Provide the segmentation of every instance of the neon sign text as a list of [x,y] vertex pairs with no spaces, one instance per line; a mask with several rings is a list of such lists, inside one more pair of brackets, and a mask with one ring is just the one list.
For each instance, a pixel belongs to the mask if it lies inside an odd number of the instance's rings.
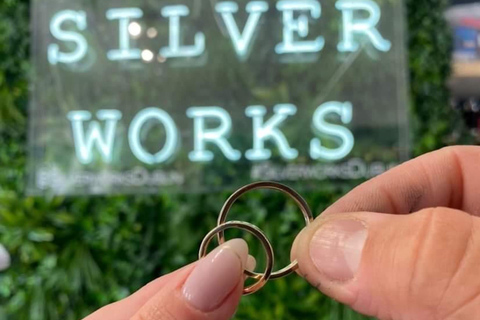
[[[237,56],[241,60],[247,59],[254,45],[255,36],[259,31],[260,21],[266,17],[267,10],[276,10],[281,16],[282,28],[277,28],[282,35],[283,41],[277,44],[273,49],[278,55],[321,52],[327,40],[321,35],[314,35],[310,26],[320,20],[322,11],[321,3],[316,0],[279,0],[274,9],[270,8],[267,1],[249,1],[242,10],[235,1],[219,1],[214,8],[214,12],[223,23]],[[337,0],[335,7],[340,13],[341,33],[337,48],[341,52],[354,52],[359,50],[361,40],[372,45],[378,51],[387,52],[391,49],[392,43],[383,37],[377,28],[381,18],[381,10],[378,4],[372,0]],[[53,65],[60,63],[67,64],[77,63],[84,59],[89,49],[87,38],[84,33],[88,31],[86,11],[63,10],[54,14],[50,21],[50,32],[54,39],[48,49],[48,61]],[[186,36],[183,31],[191,20],[189,7],[185,5],[171,5],[160,8],[161,15],[168,23],[163,27],[168,28],[168,39],[163,40],[167,45],[162,47],[159,52],[159,57],[168,58],[190,58],[202,56],[207,50],[208,40],[202,31],[196,32],[193,38]],[[141,51],[147,48],[132,48],[128,27],[131,22],[142,18],[144,14],[141,8],[129,7],[131,8],[112,8],[106,11],[106,19],[118,23],[118,48],[108,48],[107,57],[110,61],[132,60],[142,60]],[[249,15],[241,31],[235,14],[244,9]],[[60,48],[60,42],[63,42],[64,52]],[[357,18],[360,12],[363,18]]]
[[[131,122],[128,131],[128,138],[130,149],[134,156],[143,163],[151,165],[164,163],[173,159],[180,145],[178,129],[174,121],[167,112],[157,107],[149,107],[138,112]],[[354,147],[354,136],[346,126],[352,121],[352,103],[331,101],[320,105],[315,111],[311,125],[314,129],[310,147],[310,157],[315,160],[335,161],[340,160],[348,156]],[[116,147],[115,140],[117,123],[123,118],[120,110],[99,110],[96,115],[98,120],[93,120],[90,112],[82,110],[68,112],[67,117],[71,124],[77,158],[80,163],[87,164],[93,162],[94,154],[98,154],[103,162],[111,163],[113,151]],[[187,109],[186,116],[193,119],[193,150],[188,154],[191,162],[211,162],[215,156],[211,149],[217,147],[226,159],[237,162],[242,156],[242,152],[235,149],[227,139],[233,129],[231,117],[225,109],[218,107],[208,107],[192,107]],[[281,130],[280,125],[287,121],[296,114],[297,108],[290,104],[279,104],[273,107],[274,114],[269,120],[263,120],[268,110],[263,106],[250,106],[245,109],[245,116],[252,118],[252,139],[253,148],[245,151],[244,156],[251,161],[258,161],[269,160],[272,156],[272,150],[266,148],[264,143],[268,140],[276,146],[281,157],[286,160],[294,160],[299,156],[298,151],[290,147],[287,139]],[[165,141],[156,154],[151,154],[142,146],[141,137],[142,128],[148,130],[142,134],[147,135],[150,126],[149,121],[159,122],[165,129]],[[337,148],[327,148],[321,145],[320,138],[315,136],[326,136],[330,139],[337,141]],[[213,128],[207,128],[206,119],[215,120],[219,125]],[[330,119],[331,114],[340,118],[341,124],[332,123]]]

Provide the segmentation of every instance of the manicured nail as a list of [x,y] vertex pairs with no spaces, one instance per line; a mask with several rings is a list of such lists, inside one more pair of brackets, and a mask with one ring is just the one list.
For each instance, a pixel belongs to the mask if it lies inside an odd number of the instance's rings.
[[368,234],[367,230],[364,224],[359,221],[353,220],[333,220],[320,226],[312,238],[309,250],[311,259],[318,270],[332,280],[339,281],[348,281],[354,277],[360,265],[363,250]]
[[204,312],[209,312],[217,309],[231,292],[236,288],[240,281],[243,281],[243,271],[247,263],[248,253],[248,245],[243,239],[235,239],[227,242],[215,249],[204,258],[200,260],[195,268],[183,286],[182,292],[186,300],[195,308]]
[[[245,269],[246,270],[253,272],[255,271],[256,264],[256,260],[253,256],[249,255],[248,256],[246,264]],[[244,274],[244,280],[247,280],[248,278],[248,276]]]
[[248,256],[245,269],[253,272],[255,270],[256,264],[256,260],[253,256],[249,255]]

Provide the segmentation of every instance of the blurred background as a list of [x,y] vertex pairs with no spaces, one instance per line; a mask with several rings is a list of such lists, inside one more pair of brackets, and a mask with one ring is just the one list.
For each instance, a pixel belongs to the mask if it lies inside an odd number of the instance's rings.
[[[66,320],[80,319],[102,306],[127,296],[148,282],[195,260],[201,239],[216,223],[217,215],[226,197],[242,183],[238,181],[214,192],[149,192],[144,194],[63,196],[50,192],[32,196],[26,191],[31,178],[27,169],[32,162],[45,160],[31,156],[28,139],[30,90],[35,71],[32,62],[31,2],[24,0],[3,0],[0,4],[0,242],[11,256],[10,266],[0,273],[0,320]],[[405,0],[405,13],[406,78],[408,97],[405,107],[409,125],[402,121],[401,133],[406,141],[408,157],[414,157],[447,145],[460,144],[478,144],[480,136],[480,4],[473,1],[421,0]],[[321,294],[299,277],[291,276],[284,279],[269,282],[264,289],[255,295],[243,298],[235,319],[336,319],[351,320],[364,318]],[[246,195],[236,203],[228,218],[248,221],[260,226],[267,234],[275,249],[278,267],[288,262],[290,245],[303,224],[298,208],[281,194],[259,191]],[[365,179],[354,179],[339,183],[326,180],[308,183],[308,189],[296,184],[316,215]],[[377,150],[374,142],[364,143],[356,153],[366,159],[379,157],[401,161],[399,139],[389,150]],[[262,268],[262,255],[255,240],[247,238],[259,262],[258,271]],[[236,170],[235,166],[225,164],[225,171]],[[206,179],[206,189],[217,182]],[[240,236],[244,234],[232,232],[227,237]],[[386,6],[393,1],[381,0],[381,4]],[[328,1],[323,5],[332,7],[334,2]],[[37,8],[41,8],[42,2],[36,2]]]

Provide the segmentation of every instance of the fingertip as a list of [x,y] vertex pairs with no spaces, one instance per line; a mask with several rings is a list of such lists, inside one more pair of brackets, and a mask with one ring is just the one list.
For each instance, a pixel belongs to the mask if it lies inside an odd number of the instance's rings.
[[248,247],[245,241],[240,239],[236,239],[225,242],[196,263],[192,271],[188,273],[173,279],[154,297],[144,306],[138,312],[133,319],[137,320],[172,319],[204,320],[208,319],[223,320],[230,319],[234,313],[242,296],[244,267],[248,264]]
[[292,246],[291,257],[292,261],[296,260],[298,264],[297,274],[306,279],[314,287],[333,298],[347,304],[354,300],[355,293],[351,285],[360,263],[367,232],[362,229],[364,226],[355,214],[348,214],[341,214],[329,215],[317,218],[314,222],[300,232]]
[[249,255],[248,256],[246,266],[246,268],[245,269],[252,272],[255,270],[256,264],[256,260],[253,256]]
[[246,241],[240,238],[236,238],[238,239],[233,239],[226,242],[219,247],[221,247],[227,249],[231,249],[237,256],[241,262],[242,268],[246,268],[246,267],[248,260],[248,256],[249,250],[248,245]]

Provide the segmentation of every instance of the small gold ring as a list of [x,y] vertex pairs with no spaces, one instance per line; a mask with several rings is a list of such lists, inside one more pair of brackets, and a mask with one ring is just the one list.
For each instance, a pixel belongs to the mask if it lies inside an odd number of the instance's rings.
[[[271,189],[283,192],[293,199],[299,207],[304,217],[306,225],[309,225],[313,220],[313,216],[307,203],[296,191],[285,185],[275,182],[257,182],[244,186],[231,195],[225,203],[222,209],[221,209],[217,224],[220,226],[224,224],[228,213],[235,202],[240,196],[249,191],[257,189]],[[298,267],[298,262],[295,260],[282,269],[271,274],[270,279],[278,279],[293,273]],[[217,235],[218,240],[220,244],[225,243],[225,237],[224,232],[220,229]],[[246,272],[247,275],[255,278],[262,275],[254,272]]]
[[244,230],[250,233],[259,239],[265,249],[266,257],[266,266],[265,271],[262,275],[257,273],[254,275],[250,272],[246,270],[243,272],[248,276],[254,278],[258,282],[248,287],[243,289],[243,294],[246,295],[253,294],[262,288],[271,277],[274,261],[274,255],[272,246],[263,232],[257,227],[249,223],[237,221],[230,221],[216,227],[209,232],[202,241],[199,252],[199,260],[207,255],[207,249],[210,242],[217,233],[222,232],[227,229],[236,228]]

